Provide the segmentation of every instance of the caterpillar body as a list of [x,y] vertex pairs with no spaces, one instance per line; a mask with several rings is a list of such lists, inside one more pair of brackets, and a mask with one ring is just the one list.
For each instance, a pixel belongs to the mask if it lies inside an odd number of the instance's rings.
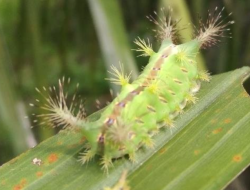
[[[228,25],[233,23],[233,21],[226,22],[221,19],[221,13],[216,7],[214,15],[209,14],[209,18],[205,24],[201,24],[194,39],[186,43],[178,45],[174,43],[176,36],[176,23],[171,23],[171,17],[157,20],[150,15],[149,20],[153,21],[159,27],[158,34],[162,42],[158,52],[154,52],[150,44],[139,38],[135,42],[139,47],[138,51],[142,52],[142,56],[149,56],[149,62],[137,80],[129,84],[129,75],[124,74],[121,66],[121,72],[117,68],[112,67],[114,78],[109,80],[122,86],[121,92],[105,109],[97,121],[89,121],[85,117],[83,105],[79,104],[79,112],[74,115],[73,102],[69,107],[66,103],[66,96],[63,90],[64,81],[59,80],[59,94],[55,99],[51,98],[46,98],[47,104],[41,108],[50,111],[46,114],[39,115],[46,121],[50,121],[54,126],[63,125],[68,129],[75,129],[81,132],[88,142],[88,148],[80,157],[81,163],[86,163],[97,154],[102,155],[101,162],[103,168],[107,170],[112,163],[112,159],[128,155],[130,160],[134,161],[136,152],[141,146],[153,147],[153,142],[152,137],[163,127],[173,127],[174,118],[180,114],[188,103],[195,103],[196,99],[195,95],[199,90],[201,85],[201,81],[209,81],[211,76],[205,71],[200,71],[197,66],[196,56],[200,49],[216,44],[218,37],[222,36]],[[40,90],[36,90],[42,94]],[[53,88],[49,90],[53,91]]]

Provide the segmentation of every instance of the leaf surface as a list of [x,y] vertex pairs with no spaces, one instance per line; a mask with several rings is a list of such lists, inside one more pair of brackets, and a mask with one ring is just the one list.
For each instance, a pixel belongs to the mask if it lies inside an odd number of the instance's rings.
[[[12,189],[16,190],[23,189],[28,190],[61,189],[65,190],[78,189],[94,190],[109,186],[109,187],[116,183],[125,169],[129,172],[128,180],[132,190],[152,190],[173,189],[178,190],[185,189],[189,190],[198,189],[209,189],[213,190],[220,189],[224,187],[243,170],[250,164],[250,101],[249,96],[242,86],[243,81],[250,75],[250,68],[245,67],[231,72],[213,76],[211,83],[202,83],[202,88],[198,95],[199,99],[198,103],[188,107],[182,115],[175,122],[176,128],[163,130],[155,137],[155,149],[139,149],[137,152],[137,162],[133,164],[129,162],[127,158],[123,158],[119,159],[114,162],[114,167],[110,169],[108,176],[100,168],[98,156],[87,165],[82,166],[77,160],[84,143],[84,139],[78,134],[68,134],[63,131],[5,164],[0,169],[0,189]],[[33,162],[35,158],[41,160],[41,165],[35,164]],[[96,113],[91,117],[94,119],[101,113]]]

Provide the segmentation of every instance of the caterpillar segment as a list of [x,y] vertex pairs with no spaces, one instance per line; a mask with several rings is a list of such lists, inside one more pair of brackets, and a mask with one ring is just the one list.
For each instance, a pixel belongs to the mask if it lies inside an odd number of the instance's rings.
[[[140,52],[142,56],[149,56],[149,62],[137,80],[130,83],[130,74],[126,75],[121,64],[119,70],[112,65],[110,73],[115,77],[108,80],[123,87],[118,96],[108,105],[96,121],[88,121],[83,113],[74,114],[72,104],[68,107],[65,100],[66,96],[63,91],[61,82],[59,82],[60,92],[58,97],[54,100],[51,98],[44,98],[48,101],[45,107],[50,113],[42,115],[46,120],[54,122],[56,121],[56,125],[63,125],[67,128],[76,129],[81,132],[88,142],[88,147],[85,152],[81,154],[79,159],[83,164],[88,162],[96,155],[100,155],[102,168],[107,171],[112,164],[112,159],[118,158],[128,154],[131,161],[136,161],[136,152],[140,147],[144,146],[152,148],[154,145],[152,138],[163,127],[170,128],[174,128],[174,119],[183,112],[186,105],[196,103],[197,99],[195,95],[199,90],[201,86],[201,81],[209,82],[211,78],[208,72],[199,70],[197,66],[196,57],[200,49],[205,48],[214,44],[219,41],[218,38],[222,36],[223,32],[228,30],[227,26],[234,23],[232,21],[226,22],[222,19],[221,12],[216,8],[213,15],[209,14],[208,20],[197,29],[197,33],[193,40],[182,44],[174,44],[176,37],[176,22],[172,23],[171,17],[157,20],[150,16],[149,19],[159,27],[158,35],[162,41],[160,48],[157,52],[153,51],[151,44],[139,38],[134,42],[140,47],[136,51]],[[80,110],[83,110],[81,103]]]
[[[154,54],[155,58],[151,57],[152,61],[149,62],[139,80],[131,83],[128,88],[123,88],[120,94],[109,106],[103,113],[101,117],[96,121],[90,125],[97,127],[100,132],[96,134],[96,141],[91,145],[98,154],[102,155],[102,162],[103,168],[107,170],[112,164],[112,159],[121,157],[127,154],[134,161],[135,153],[141,146],[153,147],[152,134],[156,134],[162,126],[167,126],[173,127],[173,121],[176,116],[180,114],[185,107],[187,100],[187,94],[193,97],[198,90],[200,85],[197,78],[198,74],[197,66],[195,61],[195,57],[199,48],[198,40],[194,40],[187,45],[183,44],[189,48],[184,48],[180,45],[165,43],[161,46],[159,53]],[[178,55],[181,50],[183,61],[178,60]],[[183,66],[188,72],[180,70]],[[87,160],[84,154],[81,160]],[[86,127],[89,124],[85,123]],[[162,125],[163,123],[167,125]]]

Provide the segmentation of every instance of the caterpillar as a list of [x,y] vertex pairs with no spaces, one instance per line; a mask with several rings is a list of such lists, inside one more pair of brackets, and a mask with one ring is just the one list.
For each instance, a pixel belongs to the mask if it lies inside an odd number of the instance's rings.
[[[176,26],[178,21],[173,22],[170,14],[166,17],[162,18],[155,13],[156,17],[150,15],[148,19],[157,25],[157,36],[161,41],[161,45],[157,53],[152,49],[152,45],[148,42],[138,37],[134,42],[140,47],[135,51],[142,52],[141,56],[149,56],[149,61],[138,78],[130,83],[130,74],[125,74],[122,65],[120,69],[111,66],[111,73],[114,77],[109,79],[112,82],[121,86],[121,91],[117,97],[106,107],[99,118],[94,121],[90,121],[87,117],[82,103],[76,104],[74,96],[70,105],[68,105],[66,100],[68,96],[64,91],[63,87],[67,81],[65,79],[59,80],[59,94],[54,98],[45,96],[42,90],[35,89],[45,97],[46,104],[40,107],[48,112],[37,116],[45,122],[50,122],[53,127],[64,125],[63,129],[68,129],[76,131],[82,134],[88,142],[87,149],[81,154],[79,159],[82,164],[89,162],[96,155],[100,155],[102,168],[106,171],[112,164],[112,160],[127,155],[132,162],[135,162],[136,152],[141,146],[153,147],[154,143],[152,137],[159,132],[160,129],[174,127],[174,120],[178,115],[182,113],[187,104],[194,104],[197,100],[196,95],[200,88],[202,81],[210,81],[210,76],[207,71],[198,69],[196,57],[200,50],[214,45],[218,43],[220,37],[225,37],[224,33],[229,25],[234,23],[234,21],[225,21],[222,17],[223,8],[220,12],[216,6],[213,14],[208,11],[208,19],[205,23],[200,22],[200,26],[196,27],[196,34],[191,41],[181,44],[176,43],[178,32]],[[52,92],[57,90],[53,87],[48,90]],[[75,112],[76,109],[80,111]]]

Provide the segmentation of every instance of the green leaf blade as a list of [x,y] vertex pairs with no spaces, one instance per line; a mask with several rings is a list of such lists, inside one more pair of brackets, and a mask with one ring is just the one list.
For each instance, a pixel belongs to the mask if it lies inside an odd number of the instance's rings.
[[[244,90],[242,86],[242,77],[236,78],[235,71],[226,76],[221,75],[213,79],[214,81],[207,85],[208,88],[203,91],[210,90],[212,98],[215,101],[207,107],[193,120],[159,151],[158,155],[151,158],[145,163],[144,167],[137,171],[140,181],[135,177],[131,176],[131,183],[135,185],[135,189],[140,189],[144,186],[144,189],[209,189],[221,189],[227,184],[244,168],[249,165],[250,159],[250,147],[249,143],[250,131],[250,104],[249,97]],[[215,98],[213,90],[219,90],[221,93]],[[154,176],[154,180],[150,180],[149,176]],[[217,83],[217,87],[214,85],[211,83]],[[201,100],[207,100],[210,98],[205,98]],[[148,171],[152,166],[153,170]],[[164,150],[163,154],[159,153]],[[199,106],[204,102],[200,102]],[[244,72],[241,74],[244,76]]]
[[[29,190],[52,189],[86,189],[90,190],[103,189],[103,187],[111,186],[117,182],[123,170],[127,169],[129,172],[128,180],[132,190],[147,189],[220,189],[224,187],[245,168],[250,164],[250,147],[249,143],[250,129],[250,100],[248,95],[244,90],[242,86],[242,82],[250,73],[250,69],[246,67],[235,71],[215,76],[209,84],[203,84],[202,90],[199,93],[199,99],[198,103],[186,109],[185,113],[176,119],[176,127],[172,131],[168,130],[164,130],[155,137],[155,149],[140,149],[137,154],[138,158],[138,162],[134,164],[130,163],[127,158],[118,159],[114,163],[114,168],[111,168],[108,176],[102,171],[97,157],[87,165],[82,166],[77,160],[84,143],[84,139],[78,134],[68,134],[63,131],[13,160],[7,163],[0,168],[0,189],[25,189]],[[32,162],[34,158],[42,159],[41,165],[37,165]]]

